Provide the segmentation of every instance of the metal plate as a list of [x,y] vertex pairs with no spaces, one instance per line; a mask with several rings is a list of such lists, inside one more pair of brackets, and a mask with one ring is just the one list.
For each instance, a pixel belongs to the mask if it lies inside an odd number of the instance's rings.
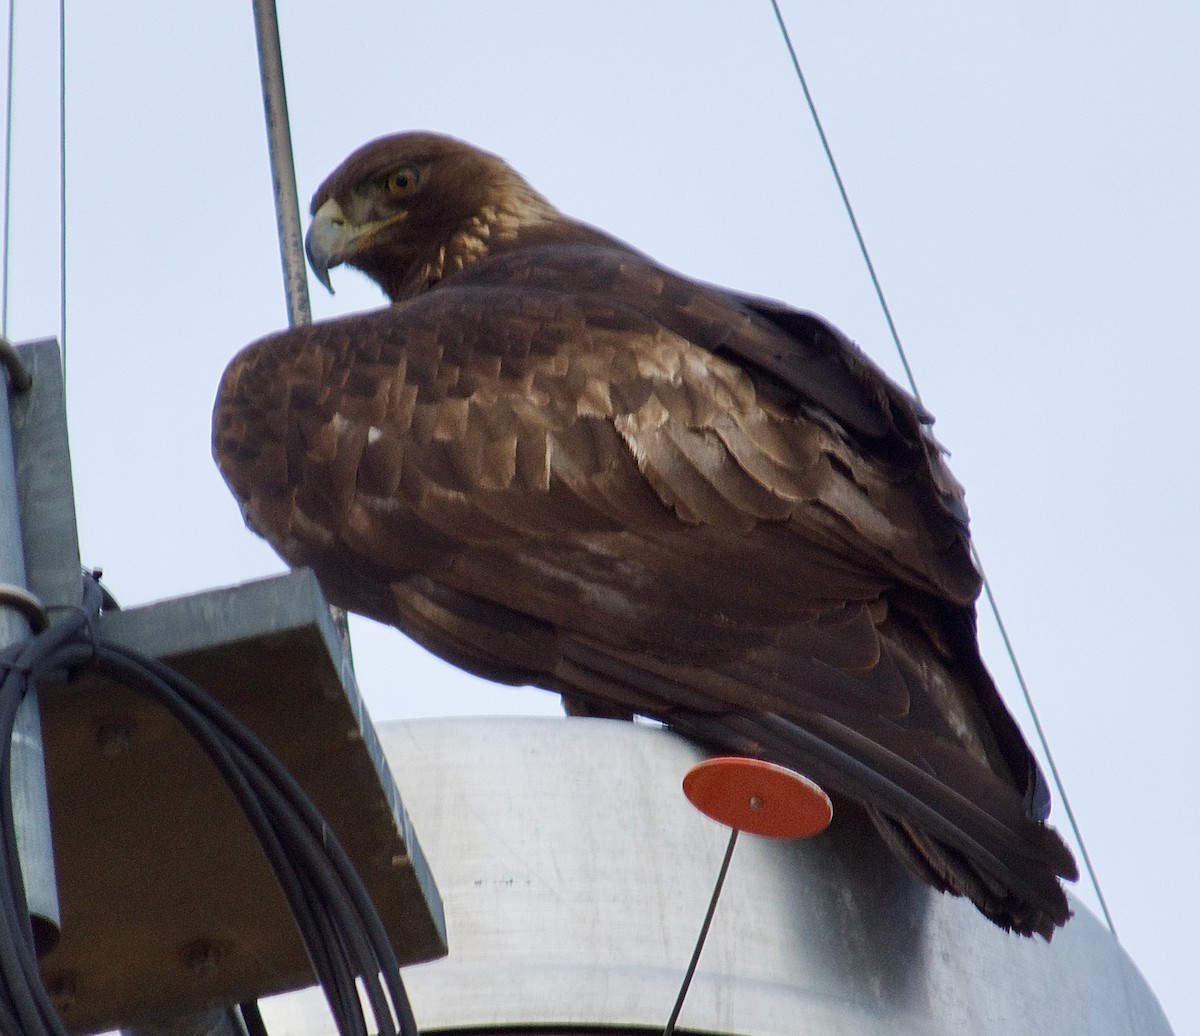
[[[43,725],[62,916],[62,942],[43,959],[43,973],[71,1032],[92,1032],[152,1016],[172,1016],[303,986],[313,981],[305,951],[261,849],[213,766],[168,713],[124,688],[90,676],[76,682],[42,687]],[[254,730],[304,786],[351,855],[373,895],[402,962],[426,960],[446,952],[441,901],[365,711],[312,574],[297,571],[283,577],[106,615],[98,625],[101,638],[163,659],[204,687]]]

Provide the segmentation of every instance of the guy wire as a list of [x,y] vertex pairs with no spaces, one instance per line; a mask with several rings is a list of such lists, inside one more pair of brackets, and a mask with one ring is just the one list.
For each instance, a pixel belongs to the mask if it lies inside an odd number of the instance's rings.
[[[1079,846],[1084,865],[1110,931],[1116,935],[1114,923],[1051,751],[1029,688],[1018,661],[976,545],[971,542],[971,555],[980,574],[985,595],[998,628],[1014,674],[1020,688],[1070,827]],[[777,0],[770,0],[782,36],[852,228],[913,395],[920,402],[921,398],[914,376],[831,149]]]

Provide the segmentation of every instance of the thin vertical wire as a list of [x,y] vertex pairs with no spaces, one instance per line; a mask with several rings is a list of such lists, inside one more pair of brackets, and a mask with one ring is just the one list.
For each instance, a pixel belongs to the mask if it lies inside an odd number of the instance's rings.
[[2,252],[0,274],[0,337],[7,337],[7,323],[9,272],[12,150],[13,100],[15,53],[14,45],[16,0],[9,0],[7,47],[4,162]]
[[917,401],[921,399],[915,380],[899,337],[898,332],[871,259],[848,195],[828,141],[777,1],[771,0],[771,4],[821,143],[870,277],[873,286],[903,366],[911,390]]
[[[998,628],[1013,671],[1051,773],[1051,777],[1057,791],[1081,854],[1085,868],[1110,931],[1116,936],[1116,929],[1089,854],[1043,728],[1029,688],[1009,637],[977,547],[971,543],[971,554],[982,581],[983,590]],[[839,171],[777,0],[770,0],[780,30],[859,247],[913,395],[919,402],[921,398],[916,382]]]
[[[1065,789],[1042,727],[1037,711],[1033,704],[1029,690],[988,579],[983,575],[983,588],[1016,677],[1023,694],[1039,740],[1043,747],[1053,781],[1057,789],[1070,826],[1076,837],[1084,864],[1106,922],[1113,935],[1117,935],[1115,925]],[[983,566],[976,547],[972,544],[972,555],[979,570],[983,573]]]

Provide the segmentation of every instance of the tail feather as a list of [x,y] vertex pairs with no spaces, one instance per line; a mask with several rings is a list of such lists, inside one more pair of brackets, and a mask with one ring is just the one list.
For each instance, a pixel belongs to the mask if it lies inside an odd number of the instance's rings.
[[775,716],[686,716],[675,714],[670,725],[701,743],[726,743],[731,749],[759,755],[804,772],[829,788],[864,805],[886,843],[914,876],[938,889],[968,898],[984,915],[1002,927],[1026,935],[1039,934],[1049,940],[1056,928],[1068,921],[1071,911],[1058,877],[1075,877],[1074,860],[1055,830],[1021,812],[1003,822],[898,758],[893,768],[884,768],[850,754],[843,745]]
[[1015,895],[1001,882],[974,866],[968,858],[943,843],[928,837],[921,830],[887,815],[875,807],[867,806],[866,811],[884,841],[911,874],[938,890],[967,898],[986,916],[1000,927],[1026,936],[1037,934],[1049,941],[1057,929],[1072,916],[1067,899],[1057,882],[1037,902]]

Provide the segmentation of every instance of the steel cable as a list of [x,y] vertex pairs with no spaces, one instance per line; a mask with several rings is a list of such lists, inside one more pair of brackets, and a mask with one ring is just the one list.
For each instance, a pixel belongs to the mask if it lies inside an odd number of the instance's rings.
[[[1086,871],[1109,929],[1116,936],[1116,929],[1099,881],[1043,728],[1030,690],[1016,656],[1015,648],[1010,639],[976,545],[972,541],[971,554],[982,581],[983,589],[1006,652],[1067,818],[1068,824],[1079,847]],[[849,198],[777,0],[769,0],[819,138],[900,360],[912,395],[921,403],[919,389]]]

